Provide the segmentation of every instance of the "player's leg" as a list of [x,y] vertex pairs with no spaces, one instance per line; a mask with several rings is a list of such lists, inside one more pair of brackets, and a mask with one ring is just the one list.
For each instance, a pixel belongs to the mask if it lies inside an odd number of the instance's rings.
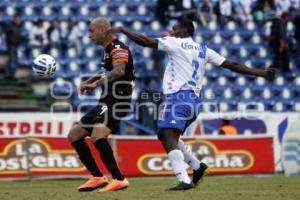
[[103,124],[96,124],[93,129],[92,136],[92,140],[94,144],[100,155],[101,159],[111,174],[113,178],[113,180],[104,188],[99,191],[104,192],[114,191],[127,188],[129,185],[128,181],[124,177],[120,171],[120,170],[114,157],[113,151],[110,145],[107,140],[107,138],[110,134],[112,130],[105,125]]
[[179,150],[180,149],[183,153],[184,157],[184,161],[194,170],[198,169],[200,166],[200,161],[196,158],[197,157],[193,155],[192,152],[187,149],[183,140],[179,139],[177,146]]
[[[183,153],[184,155],[184,159],[187,164],[194,170],[198,169],[200,165],[200,161],[192,154],[192,152],[187,149],[183,141],[184,140],[179,139],[177,146]],[[184,132],[188,126],[195,121],[196,117],[196,116],[187,121],[183,130]]]
[[83,128],[78,124],[75,124],[71,129],[68,135],[68,139],[71,144],[76,151],[81,161],[85,166],[89,172],[93,175],[88,181],[78,187],[78,191],[90,191],[105,185],[108,183],[107,178],[103,176],[103,175],[97,166],[97,165],[94,159],[88,146],[85,141],[85,137],[90,135],[89,131]]
[[199,161],[192,153],[192,152],[187,149],[183,141],[184,140],[179,139],[177,146],[183,153],[184,157],[184,161],[193,169],[193,176],[192,181],[196,186],[200,180],[208,173],[208,166],[204,163]]
[[168,157],[171,162],[172,168],[175,173],[176,176],[180,183],[176,186],[172,188],[168,189],[171,190],[185,190],[193,188],[194,186],[191,182],[191,181],[185,168],[184,161],[184,156],[182,151],[178,149],[177,145],[179,140],[180,136],[182,133],[180,130],[176,129],[167,128],[165,129],[160,129],[158,135],[158,137],[161,143],[168,155]]

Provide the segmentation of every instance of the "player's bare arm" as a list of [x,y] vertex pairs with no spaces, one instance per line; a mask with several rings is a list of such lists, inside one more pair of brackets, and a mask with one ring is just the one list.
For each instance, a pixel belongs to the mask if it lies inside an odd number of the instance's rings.
[[121,32],[123,33],[132,40],[138,44],[142,46],[148,47],[156,49],[158,48],[158,41],[155,39],[145,36],[144,35],[135,33],[124,27],[118,27],[110,29],[110,32],[114,33]]
[[84,81],[79,85],[78,92],[80,95],[84,94],[85,91],[88,90],[89,86],[95,82],[96,81],[100,79],[101,79],[101,77],[100,73],[97,73],[97,74],[89,78],[88,80]]
[[81,84],[79,90],[80,94],[82,94],[85,92],[83,91],[92,90],[96,88],[96,87],[101,85],[107,82],[108,83],[120,78],[121,77],[124,75],[125,75],[125,71],[126,63],[124,62],[120,62],[113,64],[113,70],[105,75],[105,76],[99,74],[99,73]]
[[271,66],[269,67],[265,70],[256,69],[248,67],[246,65],[233,61],[225,60],[220,66],[220,67],[228,69],[234,72],[235,72],[247,75],[252,75],[260,77],[262,77],[270,79],[274,77],[276,72],[276,70],[275,68]]
[[124,62],[120,62],[113,64],[113,70],[110,72],[105,75],[107,76],[103,76],[105,77],[94,82],[96,85],[96,87],[102,85],[107,82],[108,83],[109,83],[120,78],[125,75],[125,71],[126,63]]

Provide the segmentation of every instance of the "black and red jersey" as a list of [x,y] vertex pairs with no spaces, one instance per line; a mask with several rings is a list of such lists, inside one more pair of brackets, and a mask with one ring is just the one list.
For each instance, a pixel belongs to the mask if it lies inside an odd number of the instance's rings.
[[[129,48],[115,37],[113,37],[104,45],[105,49],[104,56],[102,61],[102,65],[108,72],[112,70],[113,68],[113,64],[117,63],[118,62],[122,62],[126,63],[125,71],[125,75],[118,79],[109,83],[108,88],[110,93],[113,86],[116,82],[120,82],[123,84],[116,84],[115,88],[114,89],[121,92],[121,94],[123,93],[128,95],[129,91],[131,95],[132,89],[131,84],[129,83],[135,79],[134,76],[134,67],[133,62],[132,55]],[[127,84],[124,82],[128,82]]]

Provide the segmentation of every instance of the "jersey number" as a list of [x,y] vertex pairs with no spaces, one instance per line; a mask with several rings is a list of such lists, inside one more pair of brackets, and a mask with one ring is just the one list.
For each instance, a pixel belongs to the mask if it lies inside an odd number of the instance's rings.
[[[192,63],[193,71],[192,78],[188,83],[189,85],[196,86],[197,84],[197,82],[199,78],[198,72],[200,65],[200,64],[197,60],[193,60]],[[198,56],[198,58],[203,59],[205,58],[206,52],[206,48],[205,44],[201,44],[200,46],[200,50]]]
[[193,60],[192,62],[193,72],[192,76],[192,80],[191,80],[187,83],[193,86],[196,86],[196,83],[198,80],[199,79],[198,70],[200,66],[199,62],[197,60]]

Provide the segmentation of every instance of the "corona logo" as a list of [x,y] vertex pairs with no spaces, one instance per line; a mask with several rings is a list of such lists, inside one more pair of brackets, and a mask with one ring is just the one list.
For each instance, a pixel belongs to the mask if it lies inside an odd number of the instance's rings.
[[53,150],[44,140],[32,138],[27,140],[21,139],[14,141],[8,144],[0,154],[0,174],[6,174],[15,173],[22,174],[27,173],[28,167],[32,173],[38,171],[41,172],[51,172],[80,171],[84,171],[85,167],[81,163],[77,157],[76,151],[70,150]]
[[[254,157],[249,151],[243,150],[229,150],[224,151],[220,150],[212,143],[208,141],[202,140],[196,140],[185,143],[187,144],[187,149],[193,153],[198,159],[210,166],[210,172],[215,172],[238,171],[245,171],[249,169],[253,166],[254,161]],[[138,161],[138,169],[147,175],[152,175],[173,174],[170,161],[169,161],[167,156],[164,152],[163,154],[146,154],[140,157]]]

